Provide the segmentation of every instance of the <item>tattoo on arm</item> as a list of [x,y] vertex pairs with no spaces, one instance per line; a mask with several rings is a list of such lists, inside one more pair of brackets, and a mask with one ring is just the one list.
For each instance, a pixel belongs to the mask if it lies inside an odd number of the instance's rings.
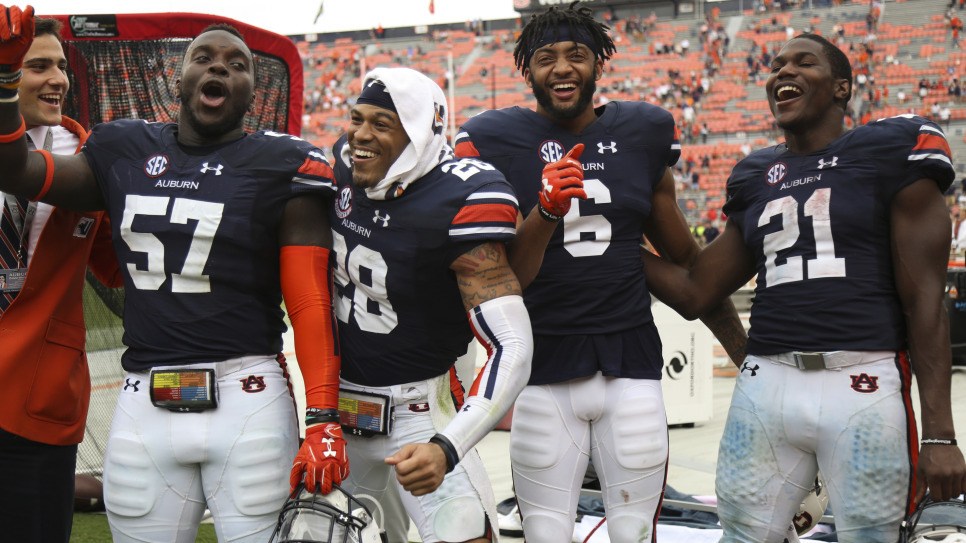
[[488,242],[477,246],[463,254],[454,261],[450,268],[455,271],[464,306],[467,310],[489,300],[508,295],[520,295],[522,291],[518,281],[509,266],[504,245],[494,242]]
[[726,351],[734,365],[739,367],[746,357],[747,334],[739,318],[732,302],[727,298],[719,306],[704,315],[701,320],[712,332]]

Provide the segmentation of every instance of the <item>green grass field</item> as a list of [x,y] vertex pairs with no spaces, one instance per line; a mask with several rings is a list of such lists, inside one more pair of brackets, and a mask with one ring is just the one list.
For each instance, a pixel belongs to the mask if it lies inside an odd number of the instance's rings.
[[[73,517],[73,528],[70,543],[110,543],[112,539],[106,515],[97,513],[75,513]],[[213,524],[201,524],[195,543],[217,543]]]

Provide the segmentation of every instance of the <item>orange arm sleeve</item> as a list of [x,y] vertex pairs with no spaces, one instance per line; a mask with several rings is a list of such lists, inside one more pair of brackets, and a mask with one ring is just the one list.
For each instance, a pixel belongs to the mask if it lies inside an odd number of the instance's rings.
[[280,267],[281,287],[287,310],[294,330],[296,355],[306,388],[306,406],[323,409],[337,409],[340,366],[339,348],[336,322],[333,317],[331,298],[331,275],[328,249],[314,246],[282,246],[280,254]]
[[96,230],[88,265],[90,269],[101,283],[110,288],[123,287],[123,278],[112,241],[110,220],[105,212]]

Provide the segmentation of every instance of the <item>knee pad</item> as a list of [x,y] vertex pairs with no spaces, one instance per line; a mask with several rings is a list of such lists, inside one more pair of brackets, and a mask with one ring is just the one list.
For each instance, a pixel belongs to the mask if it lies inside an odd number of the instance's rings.
[[617,516],[608,515],[606,522],[608,537],[612,543],[625,543],[648,542],[652,540],[653,532],[654,528],[652,519],[644,518],[640,515],[625,514]]
[[523,515],[523,528],[525,539],[528,543],[558,543],[564,541],[569,541],[573,540],[574,520],[568,520],[561,516],[541,511],[537,511]]
[[515,403],[510,443],[510,454],[512,462],[520,467],[534,469],[546,469],[556,464],[560,458],[560,454],[571,446],[570,437],[559,417],[554,399],[544,388],[527,389]]
[[221,483],[230,489],[232,498],[239,512],[245,515],[253,516],[277,514],[288,495],[288,478],[295,452],[294,444],[280,436],[262,433],[250,433],[239,439],[232,449],[226,470],[223,474]]
[[645,397],[622,403],[615,412],[611,419],[614,444],[612,454],[622,468],[636,471],[662,467],[668,459],[668,443],[666,419],[663,406],[658,404],[661,398]]
[[156,498],[160,495],[162,481],[145,447],[139,440],[124,436],[111,436],[105,461],[104,482],[104,493],[106,509],[117,515],[127,517],[140,517],[149,513],[154,507]]
[[437,539],[446,542],[461,542],[484,537],[489,533],[489,521],[479,499],[469,496],[461,496],[446,501],[435,511],[433,519],[433,530]]

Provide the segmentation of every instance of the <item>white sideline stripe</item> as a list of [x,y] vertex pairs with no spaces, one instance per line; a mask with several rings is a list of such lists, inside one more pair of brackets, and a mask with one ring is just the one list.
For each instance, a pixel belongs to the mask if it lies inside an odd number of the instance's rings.
[[458,229],[452,228],[448,231],[450,236],[464,236],[489,233],[502,234],[515,234],[515,228],[501,227],[475,227],[473,228],[460,228]]
[[510,201],[519,206],[517,199],[513,195],[502,192],[479,192],[471,194],[467,197],[467,201],[486,199],[494,199]]
[[917,154],[909,155],[908,160],[913,161],[933,159],[939,160],[951,165],[952,165],[951,161],[946,155],[935,153],[925,153],[921,154]]

